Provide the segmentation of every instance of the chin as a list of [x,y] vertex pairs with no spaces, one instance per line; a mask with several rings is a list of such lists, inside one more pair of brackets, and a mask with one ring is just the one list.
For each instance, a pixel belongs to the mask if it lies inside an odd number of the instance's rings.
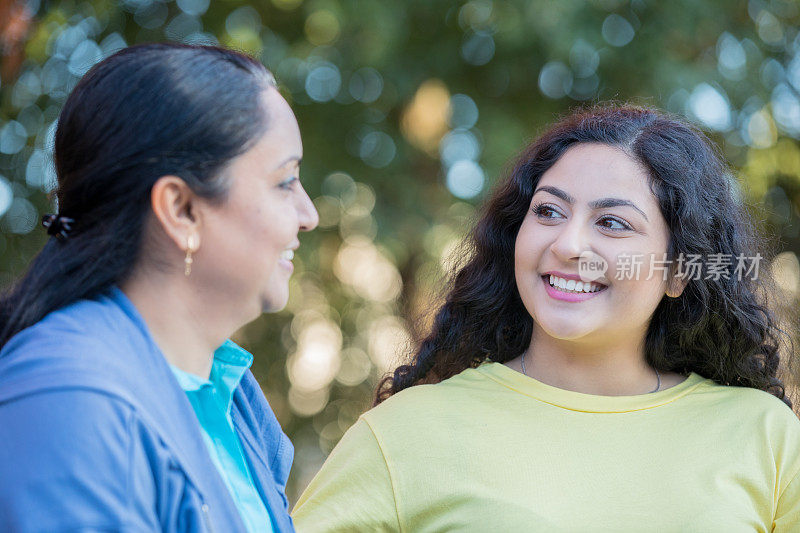
[[278,312],[284,309],[288,303],[288,293],[277,297],[273,295],[262,299],[261,313],[273,313]]
[[558,319],[555,317],[549,317],[544,320],[536,321],[540,329],[550,337],[561,340],[578,340],[586,337],[597,329],[586,324],[576,323],[575,319]]

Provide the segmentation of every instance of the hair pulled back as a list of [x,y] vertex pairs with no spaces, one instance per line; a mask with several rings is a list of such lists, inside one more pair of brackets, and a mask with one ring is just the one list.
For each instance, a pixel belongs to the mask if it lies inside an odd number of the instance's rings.
[[223,175],[226,164],[249,148],[267,128],[268,116],[260,97],[265,90],[276,85],[273,77],[261,63],[246,55],[219,47],[157,43],[127,47],[93,66],[72,90],[59,116],[55,137],[56,195],[59,215],[75,219],[67,239],[51,238],[30,265],[28,272],[0,298],[0,348],[16,333],[42,319],[46,314],[84,298],[89,298],[124,280],[137,264],[150,205],[151,188],[160,176],[177,175],[197,194],[212,201],[224,201],[228,185]]

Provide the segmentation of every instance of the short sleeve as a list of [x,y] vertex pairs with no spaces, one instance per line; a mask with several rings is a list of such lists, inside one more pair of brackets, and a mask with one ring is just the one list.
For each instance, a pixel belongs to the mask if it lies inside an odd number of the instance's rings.
[[374,433],[366,421],[362,417],[347,431],[299,499],[293,511],[293,517],[298,533],[313,532],[400,531],[397,507],[391,477],[384,454]]
[[112,531],[160,531],[152,503],[149,510],[140,503],[146,498],[153,502],[152,484],[142,484],[139,474],[132,472],[143,465],[133,465],[141,456],[132,435],[136,421],[133,412],[128,405],[103,394],[82,390],[59,390],[35,393],[0,404],[0,522],[6,532]]
[[773,526],[772,533],[795,533],[800,532],[800,471],[797,471],[779,497],[777,505]]

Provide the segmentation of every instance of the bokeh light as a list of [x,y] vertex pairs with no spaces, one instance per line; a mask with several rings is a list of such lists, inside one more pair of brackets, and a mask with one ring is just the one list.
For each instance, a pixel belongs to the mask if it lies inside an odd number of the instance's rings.
[[448,170],[446,180],[447,186],[453,195],[459,198],[466,199],[475,197],[482,191],[485,181],[485,175],[483,169],[475,162],[467,159],[463,159],[454,163]]
[[320,215],[319,228],[300,237],[286,310],[257,319],[234,337],[255,355],[253,370],[297,451],[287,494],[293,502],[345,430],[369,406],[376,382],[414,350],[413,340],[426,333],[450,276],[468,254],[463,241],[487,192],[509,171],[508,162],[553,119],[573,107],[598,101],[631,99],[687,117],[719,143],[732,168],[732,181],[746,202],[755,206],[763,232],[775,238],[780,252],[771,262],[789,326],[799,321],[800,282],[800,9],[796,2],[755,0],[735,4],[721,0],[680,4],[617,0],[595,0],[586,3],[471,0],[454,4],[417,1],[361,2],[278,0],[263,2],[191,0],[126,0],[117,3],[85,0],[65,3],[24,2],[12,21],[0,20],[3,43],[0,70],[0,279],[6,287],[23,271],[47,237],[40,227],[41,214],[54,211],[56,177],[53,152],[59,110],[80,77],[94,64],[130,44],[165,40],[196,44],[219,44],[251,53],[273,71],[300,124],[304,148],[301,178]]
[[317,102],[327,102],[333,99],[338,93],[341,86],[341,76],[338,68],[332,63],[325,61],[320,61],[311,68],[306,76],[305,85],[305,89],[311,99]]
[[602,34],[604,39],[611,45],[615,47],[621,47],[626,45],[632,41],[635,35],[635,30],[629,21],[617,14],[611,14],[606,17],[602,24]]
[[732,119],[729,103],[725,95],[718,89],[706,83],[701,83],[693,90],[689,99],[689,104],[692,114],[704,124],[708,128],[719,131],[724,131],[730,128]]
[[13,191],[8,181],[4,176],[0,176],[0,217],[7,212],[12,203],[14,198]]
[[439,80],[432,79],[422,83],[416,92],[410,104],[406,109],[402,121],[402,130],[407,139],[420,149],[430,153],[434,151],[439,141],[447,129],[447,123],[450,106],[450,95],[446,85]]
[[545,64],[540,71],[538,82],[541,92],[546,96],[550,98],[557,99],[562,98],[568,94],[572,88],[573,78],[572,71],[563,63],[559,61],[552,61]]

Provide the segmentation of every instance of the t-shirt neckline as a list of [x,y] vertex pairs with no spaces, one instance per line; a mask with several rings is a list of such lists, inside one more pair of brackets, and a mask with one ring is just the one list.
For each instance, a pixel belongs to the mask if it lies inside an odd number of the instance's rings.
[[690,392],[708,380],[693,371],[683,382],[658,392],[627,396],[612,396],[594,395],[563,389],[547,384],[525,375],[499,362],[487,362],[480,365],[476,370],[489,378],[510,389],[554,406],[576,411],[614,413],[635,411],[653,408],[672,402]]

